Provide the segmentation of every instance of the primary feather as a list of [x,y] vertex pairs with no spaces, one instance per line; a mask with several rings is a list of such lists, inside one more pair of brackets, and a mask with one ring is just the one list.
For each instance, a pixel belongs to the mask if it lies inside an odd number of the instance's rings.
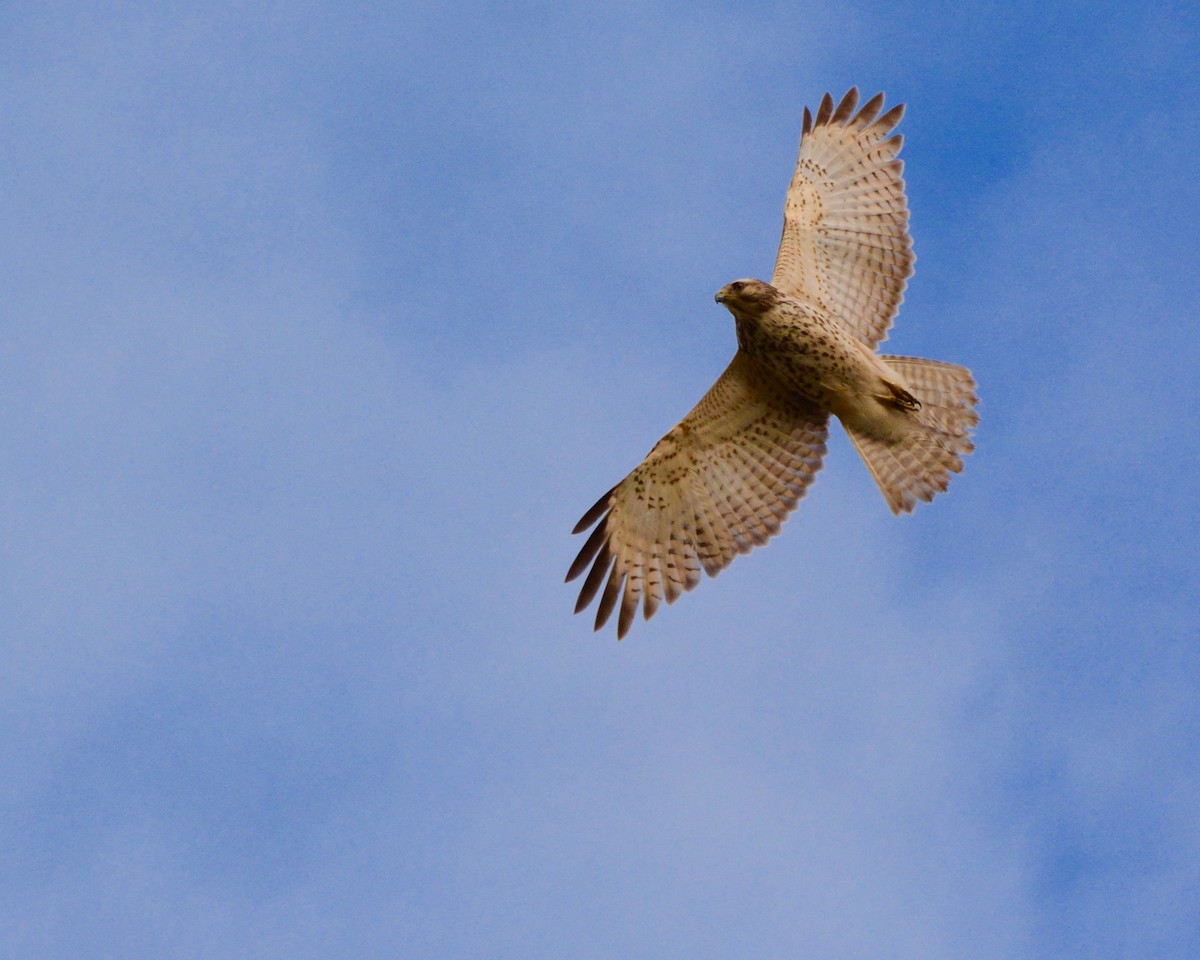
[[783,232],[772,281],[742,280],[726,285],[716,296],[734,315],[739,348],[726,370],[689,414],[656,444],[645,459],[582,517],[574,533],[594,528],[568,571],[568,582],[585,574],[575,612],[597,600],[596,630],[617,613],[617,637],[625,637],[639,608],[646,619],[700,582],[702,571],[714,577],[739,554],[768,542],[807,490],[821,466],[830,414],[842,421],[894,512],[905,512],[944,489],[972,447],[969,435],[978,420],[973,380],[966,368],[913,358],[884,357],[873,352],[895,318],[914,264],[896,127],[904,107],[883,110],[882,93],[860,107],[854,87],[837,104],[825,93],[815,117],[805,108],[798,160],[786,197]]

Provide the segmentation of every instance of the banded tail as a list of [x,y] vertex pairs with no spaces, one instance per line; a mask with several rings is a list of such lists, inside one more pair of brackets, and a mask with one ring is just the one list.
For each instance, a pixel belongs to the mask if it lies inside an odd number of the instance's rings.
[[894,514],[911,512],[919,501],[929,502],[938,493],[947,490],[951,473],[962,471],[962,458],[975,449],[969,435],[978,422],[976,384],[967,368],[942,362],[910,357],[880,356],[882,360],[897,373],[899,381],[897,399],[904,393],[920,405],[915,409],[904,403],[895,403],[893,435],[883,438],[845,423],[847,431]]

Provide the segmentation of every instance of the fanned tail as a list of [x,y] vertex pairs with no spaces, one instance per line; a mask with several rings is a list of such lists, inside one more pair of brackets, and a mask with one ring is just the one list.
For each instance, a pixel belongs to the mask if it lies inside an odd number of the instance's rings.
[[919,501],[929,502],[937,493],[947,490],[950,474],[962,471],[962,457],[974,451],[969,432],[978,424],[976,385],[969,371],[961,366],[912,357],[882,356],[882,360],[896,371],[906,393],[920,405],[914,409],[909,404],[897,404],[897,417],[903,417],[903,427],[890,437],[881,438],[847,424],[847,430],[894,514],[911,512]]

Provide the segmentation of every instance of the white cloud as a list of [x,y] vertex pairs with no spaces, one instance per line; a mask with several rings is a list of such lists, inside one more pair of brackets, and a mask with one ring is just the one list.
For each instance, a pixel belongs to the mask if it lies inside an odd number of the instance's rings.
[[[977,210],[976,236],[914,287],[894,340],[978,365],[985,403],[980,450],[948,497],[905,522],[891,518],[847,442],[835,439],[826,469],[782,536],[617,642],[570,615],[570,524],[699,396],[733,347],[727,319],[707,298],[728,275],[769,266],[775,214],[796,140],[792,119],[846,57],[820,51],[839,18],[779,37],[766,14],[688,18],[664,5],[630,28],[614,16],[535,32],[459,11],[389,73],[395,36],[438,19],[337,21],[329,62],[318,24],[255,22],[242,49],[221,15],[141,28],[166,43],[159,62],[104,53],[108,23],[73,39],[89,71],[65,56],[33,75],[52,82],[51,107],[9,114],[18,187],[5,198],[15,285],[0,395],[5,413],[4,680],[10,920],[2,935],[13,954],[393,955],[399,943],[441,956],[810,953],[846,956],[1041,956],[1133,930],[1167,950],[1190,935],[1181,895],[1194,880],[1194,659],[1185,638],[1193,605],[1187,446],[1189,341],[1177,335],[1191,288],[1177,258],[1186,224],[1164,186],[1143,205],[1106,189],[1113,157],[1144,156],[1173,183],[1181,171],[1153,116],[1124,138],[1066,135],[979,204],[915,206],[924,236],[954,229],[946,210]],[[1111,468],[1108,441],[1116,436],[1129,477]],[[868,44],[871,20],[862,13],[851,44]]]

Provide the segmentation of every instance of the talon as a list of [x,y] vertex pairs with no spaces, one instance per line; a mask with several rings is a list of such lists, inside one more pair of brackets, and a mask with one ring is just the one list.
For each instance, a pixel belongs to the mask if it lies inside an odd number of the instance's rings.
[[884,382],[892,395],[878,398],[883,402],[888,403],[898,408],[912,411],[919,410],[922,406],[921,402],[908,391],[896,384],[886,381]]

